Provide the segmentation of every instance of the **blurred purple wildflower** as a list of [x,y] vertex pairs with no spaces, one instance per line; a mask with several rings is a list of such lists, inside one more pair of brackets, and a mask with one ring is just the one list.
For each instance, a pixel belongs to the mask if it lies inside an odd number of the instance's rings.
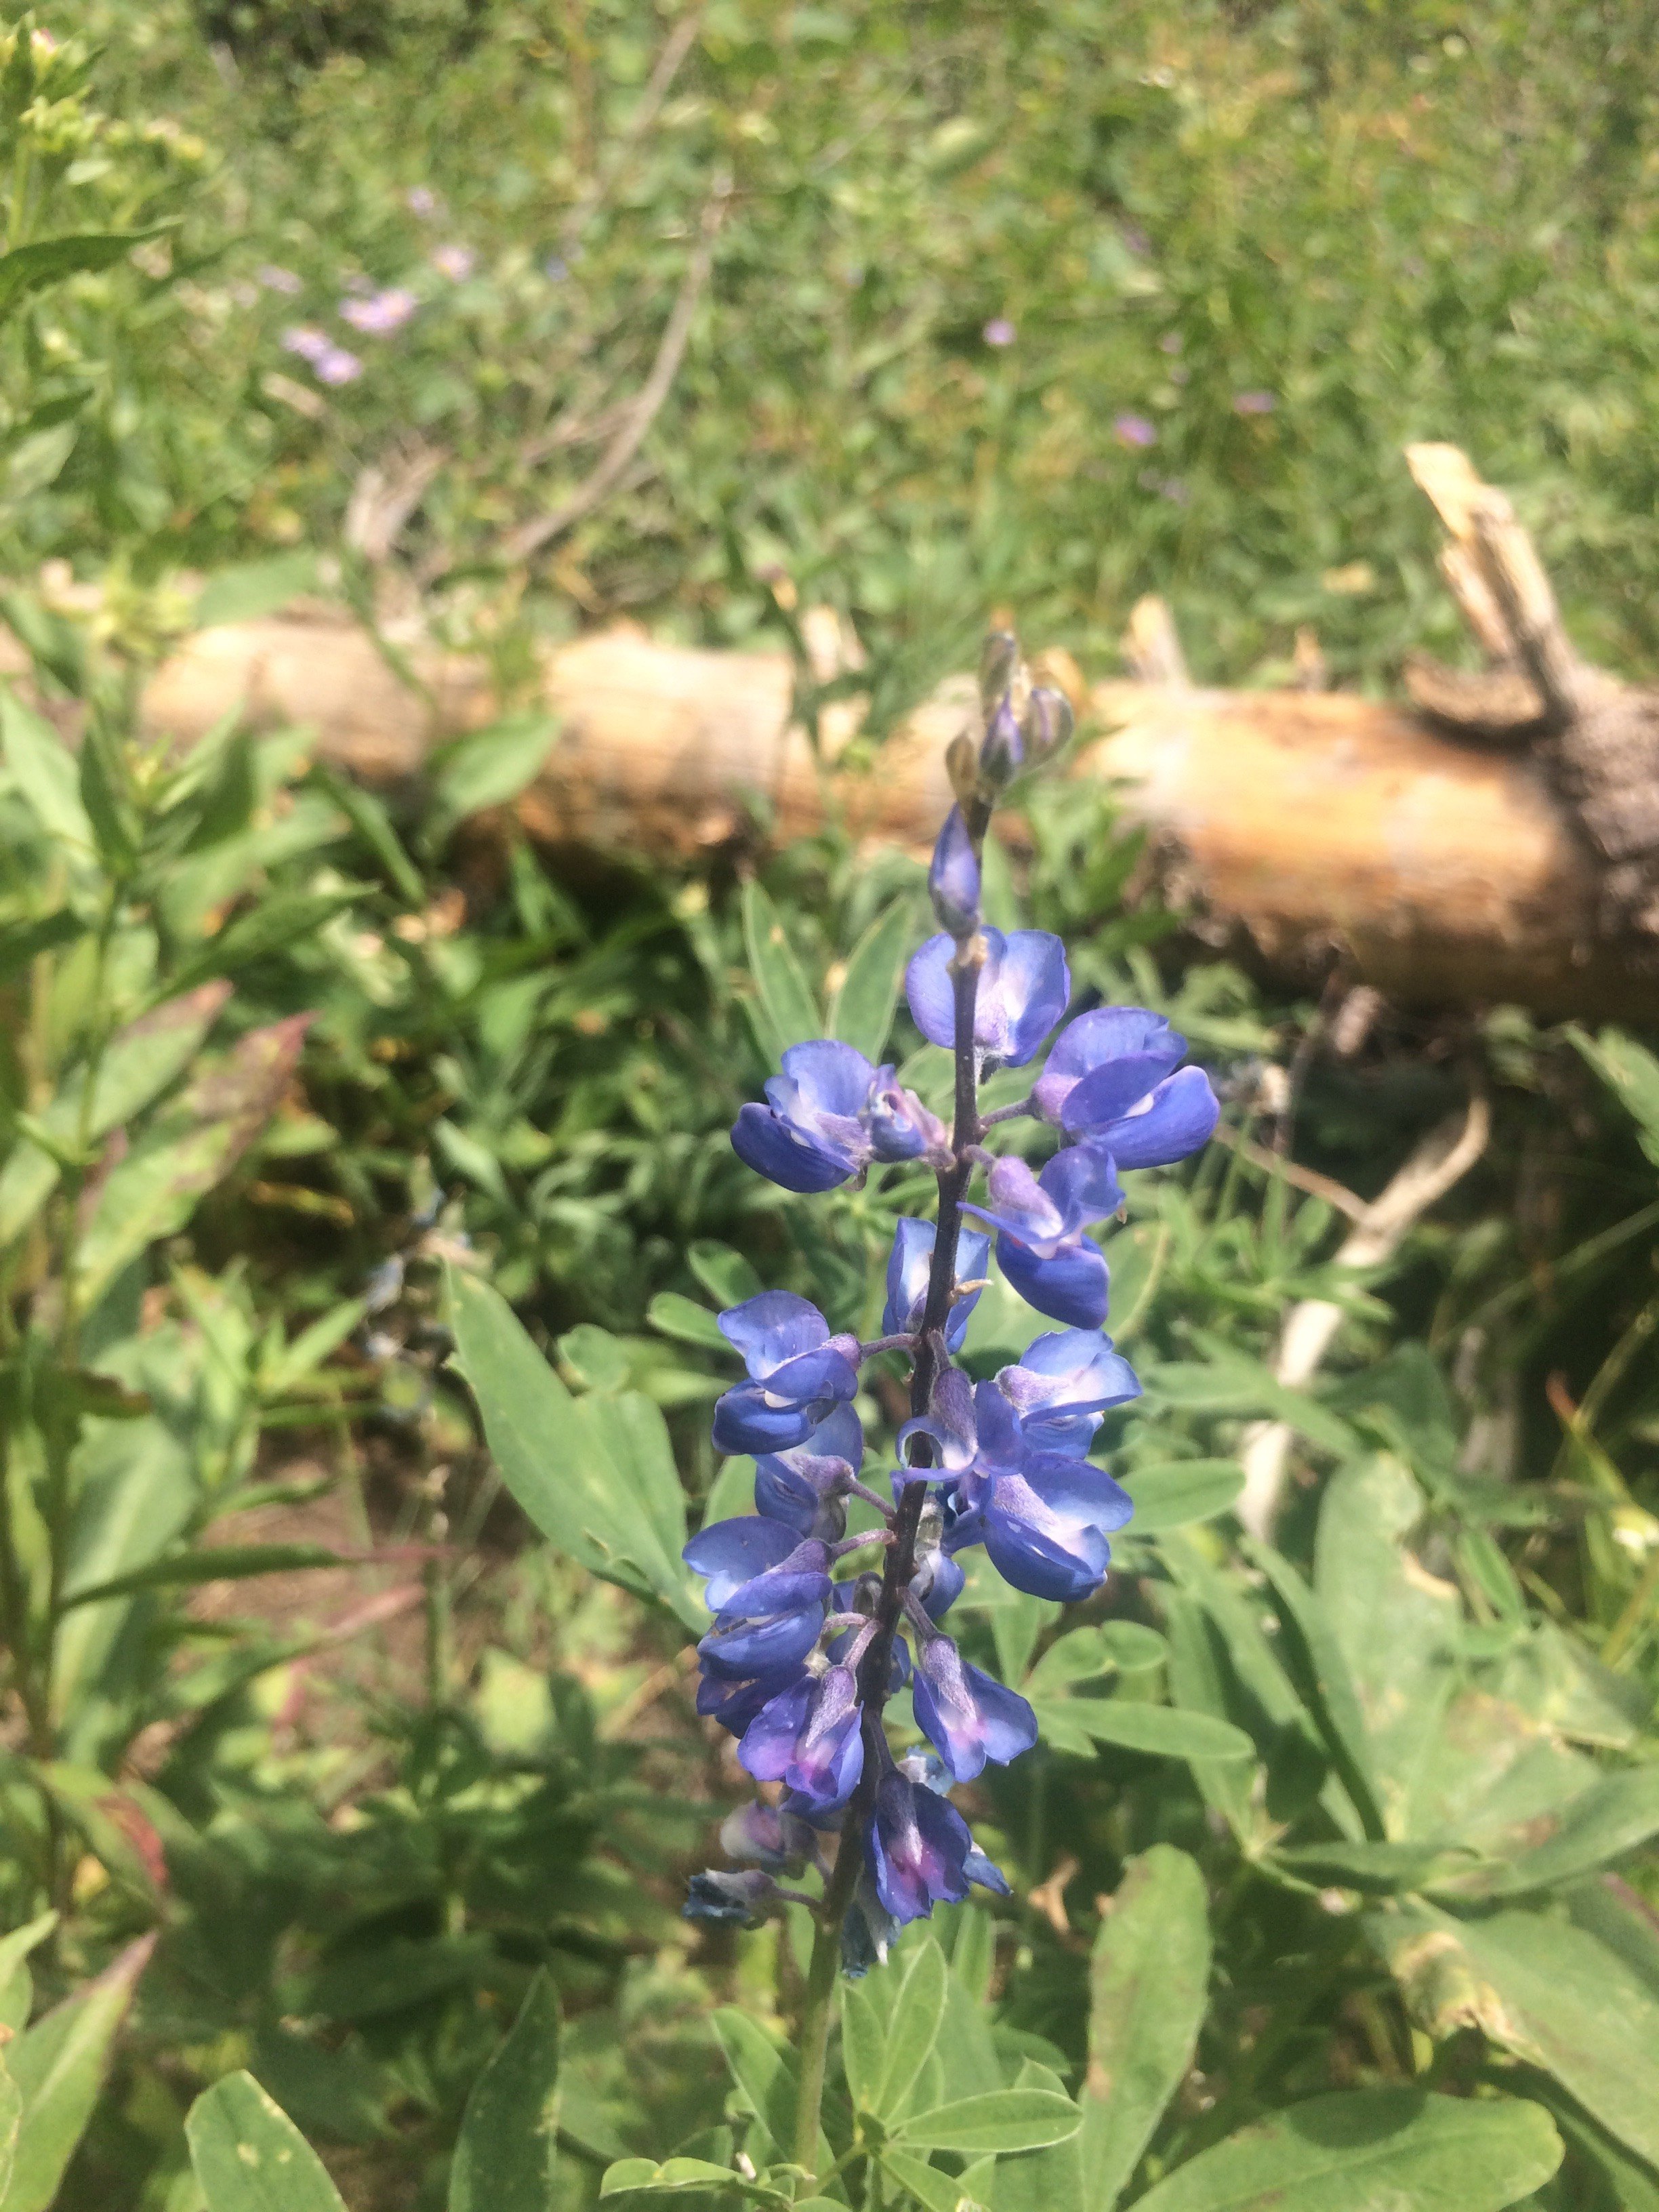
[[332,342],[325,331],[314,325],[287,326],[280,335],[279,343],[283,349],[314,365],[332,349]]
[[297,295],[303,289],[303,281],[298,274],[281,265],[265,264],[259,266],[255,273],[258,283],[268,290],[289,296]]
[[986,343],[995,348],[1005,348],[1014,344],[1018,335],[1016,327],[1011,320],[1003,317],[996,317],[987,322],[981,334]]
[[332,386],[343,386],[354,380],[362,374],[363,364],[360,358],[346,349],[331,345],[313,362],[313,371],[319,381]]
[[405,195],[406,204],[411,212],[422,218],[430,217],[436,210],[436,197],[428,187],[422,185],[410,187]]
[[1158,434],[1156,428],[1146,416],[1132,412],[1123,412],[1114,417],[1113,433],[1121,444],[1128,448],[1146,448],[1156,443]]
[[440,275],[454,283],[461,283],[471,275],[476,266],[476,257],[471,249],[461,244],[451,243],[435,248],[430,257],[432,264]]
[[416,295],[403,287],[393,287],[375,293],[365,299],[353,299],[342,303],[339,311],[342,319],[361,332],[372,335],[387,335],[398,330],[413,314],[418,304]]
[[1276,396],[1271,392],[1264,390],[1250,390],[1236,394],[1232,402],[1233,410],[1241,416],[1269,415],[1275,410],[1277,404]]

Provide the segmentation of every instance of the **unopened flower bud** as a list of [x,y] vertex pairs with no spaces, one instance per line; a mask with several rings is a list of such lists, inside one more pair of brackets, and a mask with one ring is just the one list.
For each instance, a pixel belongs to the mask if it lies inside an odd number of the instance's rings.
[[1018,638],[1010,631],[998,630],[988,633],[982,647],[980,670],[980,690],[983,712],[988,718],[1013,685],[1021,664]]
[[1053,686],[1039,686],[1032,690],[1021,722],[1027,756],[1036,761],[1057,750],[1069,739],[1076,723],[1070,703],[1063,693]]
[[951,810],[937,842],[928,876],[928,886],[934,910],[941,927],[959,941],[973,934],[980,924],[981,870],[972,847],[960,805]]
[[965,730],[951,740],[945,755],[945,765],[954,794],[960,806],[965,808],[970,805],[978,795],[979,778],[978,749],[972,737]]
[[1006,696],[990,715],[980,757],[981,777],[995,790],[1006,784],[1021,766],[1024,757],[1024,738],[1011,700]]
[[778,1902],[776,1885],[769,1874],[757,1869],[737,1871],[711,1870],[692,1875],[688,1884],[688,1897],[684,1911],[685,1918],[753,1925],[775,1907]]

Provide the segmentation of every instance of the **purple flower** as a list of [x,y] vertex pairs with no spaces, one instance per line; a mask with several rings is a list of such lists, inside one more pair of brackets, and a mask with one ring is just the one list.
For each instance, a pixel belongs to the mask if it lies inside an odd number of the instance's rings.
[[818,1039],[789,1048],[782,1056],[781,1073],[764,1085],[768,1104],[750,1103],[742,1108],[731,1133],[733,1148],[747,1165],[793,1192],[826,1191],[864,1170],[872,1160],[884,1164],[946,1151],[944,1126],[910,1093],[899,1087],[892,1066],[877,1069],[853,1045]]
[[1133,1006],[1096,1009],[1068,1024],[1056,1042],[1032,1093],[1042,1118],[1109,1153],[1120,1169],[1167,1164],[1188,1154],[1209,1138],[1218,1117],[1218,1107],[1205,1071],[1194,1066],[1172,1073],[1186,1052],[1186,1042],[1162,1017]]
[[1082,1457],[1034,1452],[1019,1469],[969,1477],[961,1487],[965,1504],[945,1537],[951,1552],[980,1541],[1004,1581],[1030,1595],[1061,1602],[1080,1601],[1100,1586],[1110,1559],[1107,1535],[1129,1521],[1133,1508],[1128,1496],[1104,1471]]
[[1000,349],[1012,346],[1017,339],[1016,325],[1006,317],[996,317],[987,322],[982,330],[983,341],[989,346]]
[[459,243],[448,243],[434,249],[430,256],[432,264],[438,273],[448,280],[458,283],[463,282],[471,275],[476,265],[476,257],[471,249]]
[[746,1515],[714,1522],[704,1528],[684,1546],[681,1557],[706,1581],[705,1599],[712,1612],[721,1613],[738,1590],[760,1575],[781,1565],[803,1540],[801,1533],[777,1518]]
[[710,1870],[690,1876],[684,1916],[689,1919],[754,1926],[777,1903],[777,1886],[769,1873],[758,1869]]
[[1243,416],[1269,415],[1276,410],[1277,398],[1272,392],[1264,390],[1250,390],[1236,394],[1232,402],[1233,411]]
[[361,360],[348,349],[331,345],[313,362],[313,371],[319,381],[332,386],[339,386],[355,380],[362,372],[363,365]]
[[782,1782],[789,1791],[788,1810],[814,1820],[841,1809],[850,1798],[862,1772],[864,1749],[860,1729],[861,1714],[854,1664],[838,1664],[815,1676],[809,1667],[806,1680],[769,1701],[751,1723],[738,1747],[739,1761],[757,1780]]
[[[975,1008],[974,1042],[984,1069],[1028,1063],[1063,1014],[1070,995],[1070,973],[1060,939],[1046,932],[1023,929],[1007,935],[988,927],[981,933],[987,957],[979,976]],[[907,996],[912,1014],[924,1037],[950,1049],[955,1042],[955,1007],[951,968],[956,948],[949,934],[939,934],[927,940],[909,962],[906,975]]]
[[793,1672],[815,1648],[828,1614],[831,1588],[828,1571],[830,1555],[824,1545],[809,1540],[798,1545],[781,1563],[759,1573],[731,1591],[716,1616],[714,1627],[698,1645],[705,1672],[731,1680],[751,1680],[770,1674]]
[[755,1500],[758,1514],[800,1534],[834,1541],[845,1532],[845,1498],[857,1475],[863,1456],[862,1428],[851,1405],[841,1404],[801,1443],[780,1453],[763,1455],[756,1462]]
[[998,1230],[997,1259],[1010,1283],[1036,1310],[1074,1328],[1098,1328],[1106,1317],[1109,1283],[1106,1262],[1097,1246],[1082,1232],[1084,1224],[1115,1212],[1122,1201],[1109,1155],[1092,1146],[1076,1146],[1060,1152],[1036,1176],[1016,1157],[1000,1158],[988,1176],[990,1206],[964,1206]]
[[961,1783],[975,1778],[988,1759],[1006,1765],[1036,1743],[1037,1731],[1035,1714],[1025,1699],[962,1658],[951,1638],[940,1635],[921,1643],[916,1655],[912,1692],[917,1723],[936,1748],[953,1780]]
[[803,1442],[837,1404],[850,1401],[857,1389],[858,1340],[848,1335],[832,1336],[822,1315],[809,1301],[786,1292],[763,1292],[720,1316],[718,1326],[744,1359],[751,1380],[724,1393],[716,1403],[713,1431],[716,1449],[726,1453],[781,1451]]
[[900,1924],[931,1915],[935,1904],[963,1902],[969,1887],[964,1863],[974,1844],[967,1825],[946,1799],[890,1768],[878,1783],[867,1844],[870,1867],[879,1905]]
[[936,844],[928,876],[928,887],[936,917],[952,939],[959,941],[970,936],[981,923],[981,872],[959,805],[951,808]]
[[[924,1310],[936,1235],[935,1223],[907,1217],[899,1218],[886,1272],[886,1302],[881,1327],[883,1335],[912,1333],[920,1326]],[[983,1281],[989,1258],[991,1239],[981,1232],[964,1230],[958,1237],[953,1288],[965,1282]],[[945,1331],[946,1346],[952,1353],[959,1348],[981,1291],[977,1290],[953,1299]]]
[[418,303],[414,294],[399,286],[377,292],[367,298],[343,301],[339,309],[341,318],[360,331],[370,335],[387,335],[396,331],[413,315]]
[[1127,1363],[1096,1329],[1074,1328],[1041,1335],[1027,1349],[1018,1364],[1000,1370],[995,1385],[1015,1410],[1023,1439],[1038,1450],[1079,1455],[1085,1454],[1103,1409],[1125,1403],[1140,1395],[1140,1385]]
[[298,274],[280,265],[265,264],[259,266],[255,272],[257,282],[267,290],[288,296],[295,296],[303,289],[303,281]]
[[405,203],[411,212],[422,218],[428,217],[436,211],[436,197],[430,189],[423,185],[416,185],[410,188],[405,194]]
[[332,342],[325,331],[313,325],[286,326],[280,334],[279,342],[283,349],[314,364],[332,349]]
[[1158,435],[1155,425],[1145,416],[1133,412],[1124,412],[1114,416],[1113,431],[1119,443],[1128,448],[1146,448],[1156,443]]
[[733,1736],[740,1738],[763,1707],[789,1684],[805,1678],[805,1668],[799,1661],[773,1668],[769,1672],[754,1676],[729,1678],[704,1670],[698,1688],[695,1706],[700,1716],[710,1717]]

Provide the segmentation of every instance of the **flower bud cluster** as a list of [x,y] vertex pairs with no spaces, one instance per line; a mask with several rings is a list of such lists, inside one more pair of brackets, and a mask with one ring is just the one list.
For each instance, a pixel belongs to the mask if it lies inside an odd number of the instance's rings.
[[[1103,1332],[1109,1296],[1106,1257],[1087,1231],[1121,1206],[1119,1170],[1174,1163],[1208,1139],[1218,1111],[1208,1079],[1163,1018],[1139,1007],[1100,1007],[1062,1024],[1073,993],[1064,946],[1043,931],[998,932],[981,921],[979,849],[995,788],[1070,732],[1063,699],[1026,684],[1012,639],[994,638],[985,660],[983,742],[971,763],[955,748],[950,763],[959,800],[942,830],[928,878],[940,930],[909,961],[906,999],[921,1036],[956,1055],[957,1109],[951,1132],[885,1067],[830,1040],[795,1046],[732,1133],[739,1157],[787,1190],[823,1192],[888,1164],[923,1161],[939,1176],[939,1220],[899,1219],[888,1261],[882,1337],[863,1345],[800,1296],[763,1291],[719,1316],[748,1374],[716,1403],[713,1439],[722,1452],[755,1455],[755,1511],[706,1527],[685,1548],[714,1618],[702,1644],[698,1709],[735,1737],[738,1760],[770,1796],[725,1824],[725,1848],[752,1871],[696,1876],[687,1912],[698,1918],[752,1919],[791,1895],[773,1877],[816,1870],[848,1972],[883,1959],[896,1929],[981,1885],[1006,1893],[947,1792],[1031,1747],[1037,1725],[1027,1701],[972,1663],[943,1625],[966,1583],[959,1555],[976,1547],[1014,1589],[1067,1603],[1098,1589],[1131,1500],[1089,1452],[1105,1412],[1139,1395],[1134,1374]],[[1063,1327],[1036,1336],[1018,1362],[976,1385],[954,1364],[989,1266],[993,1242],[1002,1276],[1031,1307]],[[896,1350],[911,1359],[911,1408],[885,1468],[866,1473],[866,1438],[856,1407],[864,1362]],[[1060,1147],[1042,1169],[983,1147],[994,1126],[1020,1115],[1056,1132]],[[974,1102],[987,1073],[1031,1065],[1059,1028],[1026,1100],[983,1121]],[[886,1705],[907,1692],[917,1742],[890,1741]],[[852,1500],[862,1505],[865,1532],[848,1534]],[[983,1200],[967,1196],[982,1170]]]

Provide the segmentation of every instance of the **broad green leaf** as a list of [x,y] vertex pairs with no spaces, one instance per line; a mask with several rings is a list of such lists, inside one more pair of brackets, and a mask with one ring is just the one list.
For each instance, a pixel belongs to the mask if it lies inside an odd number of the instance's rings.
[[444,831],[473,813],[508,804],[520,796],[542,773],[557,741],[560,718],[542,709],[528,709],[453,742],[434,763],[437,827]]
[[[15,2037],[27,2026],[33,2000],[33,1982],[27,1960],[58,1924],[58,1914],[49,1911],[0,1938],[0,2028],[9,2029]],[[3,2203],[3,2191],[0,2190],[0,2203]]]
[[1659,1058],[1617,1028],[1604,1028],[1595,1040],[1575,1026],[1568,1026],[1567,1038],[1609,1088],[1635,1122],[1638,1141],[1648,1158],[1659,1166]]
[[135,231],[64,234],[22,245],[0,256],[0,315],[6,313],[19,298],[81,272],[107,269],[122,260],[133,246],[157,235],[156,227]]
[[774,903],[757,880],[744,885],[742,905],[744,933],[750,971],[757,988],[762,1027],[775,1060],[791,1045],[821,1036],[824,1032],[814,997]]
[[[1226,1716],[1231,1686],[1225,1674],[1220,1639],[1198,1600],[1185,1590],[1168,1587],[1160,1592],[1160,1603],[1170,1652],[1166,1677],[1170,1696],[1178,1709],[1220,1719]],[[1237,1837],[1253,1845],[1265,1814],[1251,1794],[1255,1769],[1241,1761],[1202,1760],[1192,1763],[1193,1778],[1211,1811],[1225,1820]]]
[[1285,1663],[1316,1720],[1328,1750],[1368,1837],[1379,1841],[1386,1835],[1386,1826],[1370,1768],[1370,1749],[1363,1715],[1341,1648],[1316,1595],[1291,1563],[1265,1544],[1246,1541],[1247,1556],[1265,1572],[1278,1606]]
[[289,2118],[250,2073],[239,2070],[225,2076],[196,2100],[185,2120],[191,2164],[209,2212],[344,2212],[343,2203],[321,2161]]
[[1179,2167],[1138,2200],[1137,2212],[1500,2212],[1547,2181],[1559,2163],[1563,2148],[1548,2114],[1541,2106],[1508,2098],[1461,2100],[1404,2088],[1380,2088],[1324,2095],[1290,2107],[1237,2133]]
[[[1087,2178],[1093,2167],[1087,2132],[1087,2108],[1082,2130],[1061,2142],[1021,2154],[1006,2154],[997,2161],[994,2172],[994,2212],[1091,2212],[1092,2203]],[[1018,2088],[1036,2087],[1063,2094],[1064,2086],[1060,2075],[1039,2062],[1027,2058],[1014,2085]]]
[[1534,1816],[1526,1831],[1537,1843],[1504,1864],[1469,1873],[1455,1884],[1460,1893],[1491,1897],[1511,1896],[1567,1882],[1619,1858],[1659,1832],[1659,1765],[1651,1764],[1609,1775],[1562,1806],[1557,1814]]
[[1115,1674],[1151,1673],[1164,1663],[1168,1656],[1167,1641],[1157,1632],[1135,1622],[1117,1621],[1068,1632],[1050,1645],[1036,1664],[1022,1686],[1028,1696],[1064,1695],[1071,1683]]
[[1033,1700],[1042,1732],[1059,1743],[1060,1732],[1153,1756],[1195,1760],[1247,1760],[1255,1755],[1249,1737],[1229,1723],[1200,1712],[1121,1698],[1079,1698]]
[[687,1246],[687,1261],[696,1279],[722,1309],[735,1305],[760,1292],[765,1286],[750,1260],[729,1246],[711,1239],[698,1239]]
[[544,1970],[534,1978],[514,2026],[476,2081],[467,2101],[448,2182],[448,2212],[549,2212],[553,2201],[561,2021],[556,1990]]
[[131,1595],[141,1590],[170,1587],[194,1586],[209,1582],[246,1579],[270,1573],[335,1567],[356,1563],[351,1557],[325,1547],[308,1545],[277,1544],[215,1547],[167,1557],[105,1582],[72,1589],[61,1601],[61,1611],[67,1612],[88,1604]]
[[960,2179],[948,2174],[896,2146],[890,2146],[881,2153],[880,2163],[884,2172],[930,2212],[960,2212],[975,2203]]
[[732,1347],[719,1329],[715,1315],[708,1308],[678,1293],[665,1291],[652,1297],[646,1316],[651,1326],[668,1337],[730,1356]]
[[907,2118],[895,2135],[902,2147],[956,2150],[965,2154],[1000,2153],[1032,2149],[1063,2141],[1079,2129],[1083,2115],[1066,2095],[1036,2088],[1012,2088],[957,2099]]
[[222,569],[210,575],[198,594],[191,611],[194,628],[200,629],[258,620],[281,611],[296,597],[316,589],[318,580],[317,556],[310,550],[300,550]]
[[487,1442],[507,1487],[544,1536],[591,1571],[666,1604],[686,1627],[700,1634],[708,1623],[706,1610],[693,1594],[684,1565],[664,1546],[633,1465],[619,1464],[604,1432],[603,1396],[575,1399],[560,1381],[498,1292],[470,1274],[452,1270],[448,1281],[458,1364],[479,1404]]
[[10,921],[0,927],[0,982],[8,982],[30,965],[38,956],[55,951],[86,933],[87,926],[74,912],[64,908],[32,921]]
[[1496,2044],[1551,2075],[1604,2126],[1650,2163],[1659,2165],[1659,2000],[1620,1955],[1585,1929],[1538,1914],[1515,1911],[1462,1923],[1428,1905],[1413,1902],[1366,1916],[1364,1929],[1399,1981],[1413,2015],[1437,2039],[1465,2026],[1477,2026]]
[[1359,1441],[1351,1425],[1309,1393],[1281,1384],[1262,1363],[1248,1360],[1222,1346],[1217,1357],[1201,1361],[1147,1363],[1138,1369],[1145,1388],[1148,1412],[1155,1412],[1159,1401],[1189,1412],[1262,1416],[1281,1420],[1318,1448],[1343,1458],[1353,1456]]
[[901,2112],[938,2039],[945,2005],[947,1969],[944,1954],[932,1933],[925,1933],[911,1950],[902,1979],[887,2021],[885,2064],[874,2109],[878,2116],[890,2120]]
[[857,2110],[875,2112],[883,2075],[886,2040],[883,2025],[866,1990],[854,1979],[843,1979],[840,1985],[842,2065],[849,2095]]
[[1231,1508],[1243,1486],[1243,1468],[1235,1461],[1214,1458],[1151,1465],[1127,1473],[1121,1479],[1133,1502],[1134,1511],[1129,1531],[1136,1536],[1150,1536],[1215,1517]]
[[827,1035],[854,1046],[873,1063],[880,1064],[889,1035],[907,960],[915,944],[916,916],[915,902],[903,896],[889,906],[866,929],[848,958],[842,980],[830,1003]]
[[46,2212],[94,2109],[110,2061],[113,2042],[131,2002],[133,1990],[157,1940],[153,1934],[127,1947],[101,1974],[49,2012],[6,2049],[6,2063],[23,2100],[10,2187],[4,2200],[4,2212]]
[[313,939],[325,925],[362,897],[371,887],[354,884],[325,892],[274,892],[205,939],[181,966],[175,979],[179,989],[188,989],[210,978],[233,975],[258,960],[280,954]]
[[46,831],[74,850],[82,860],[91,859],[96,843],[80,793],[78,771],[75,757],[49,722],[21,702],[8,684],[0,681],[0,746],[5,769]]
[[1211,1946],[1204,1879],[1194,1860],[1173,1846],[1158,1844],[1129,1862],[1095,1939],[1090,1972],[1089,2061],[1083,2087],[1082,2154],[1086,2212],[1110,2212],[1133,2173],[1168,2102],[1188,2074],[1207,2002]]

